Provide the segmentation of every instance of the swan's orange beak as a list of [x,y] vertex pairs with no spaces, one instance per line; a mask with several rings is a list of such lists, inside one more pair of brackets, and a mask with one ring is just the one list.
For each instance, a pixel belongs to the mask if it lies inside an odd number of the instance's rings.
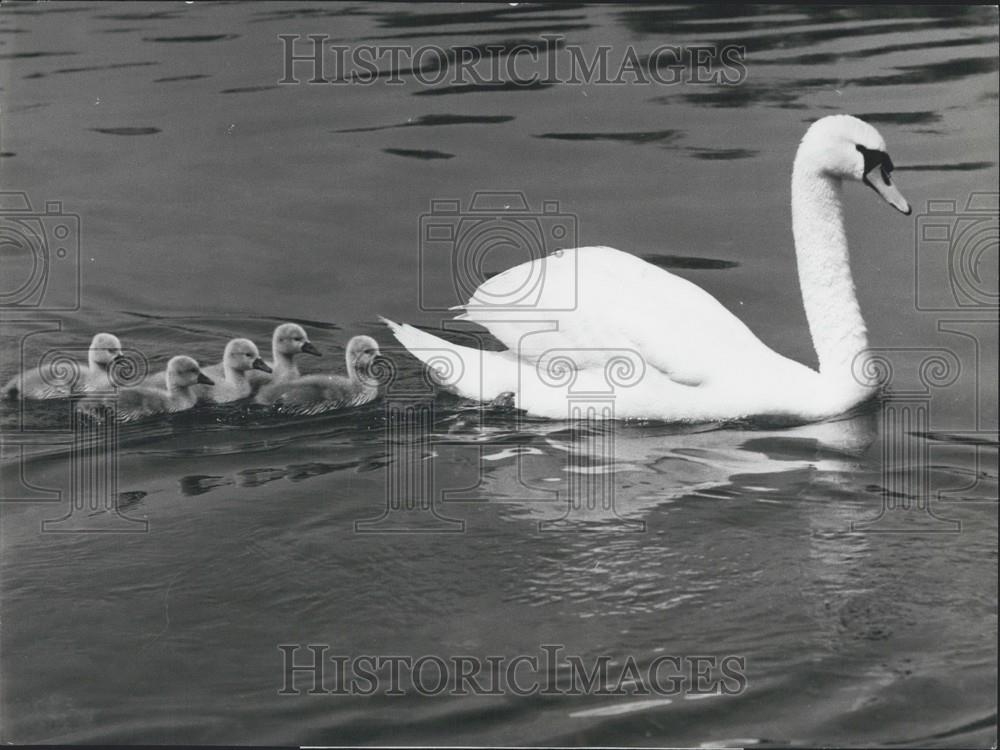
[[872,169],[864,175],[863,182],[871,187],[888,203],[905,215],[910,215],[912,210],[909,204],[892,181],[890,175],[883,166],[879,165]]

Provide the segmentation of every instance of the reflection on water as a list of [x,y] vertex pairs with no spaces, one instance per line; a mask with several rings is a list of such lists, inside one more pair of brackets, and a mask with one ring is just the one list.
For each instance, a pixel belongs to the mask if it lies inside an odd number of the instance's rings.
[[[788,428],[766,425],[569,424],[532,420],[435,395],[427,428],[405,435],[391,428],[386,403],[299,419],[240,403],[121,426],[113,508],[85,508],[85,524],[120,517],[148,523],[148,534],[39,533],[73,509],[52,491],[72,482],[71,412],[66,403],[0,404],[2,497],[25,500],[1,503],[5,741],[364,744],[545,744],[991,746],[995,741],[997,524],[996,351],[987,334],[971,354],[937,326],[950,315],[971,320],[979,308],[924,310],[914,304],[915,225],[892,220],[859,190],[846,195],[852,262],[873,344],[949,348],[962,360],[962,379],[929,395],[930,420],[913,425],[889,418],[879,404],[837,422]],[[422,291],[450,300],[452,257],[423,257],[417,244],[419,220],[435,199],[466,199],[481,190],[523,189],[531,202],[554,201],[578,223],[580,243],[619,246],[701,284],[782,354],[813,364],[793,262],[787,192],[791,158],[807,123],[832,112],[856,113],[881,128],[915,209],[942,198],[966,207],[971,191],[996,191],[997,13],[993,8],[953,6],[695,6],[271,4],[71,5],[24,3],[0,9],[4,184],[82,216],[83,310],[41,314],[50,330],[31,335],[4,322],[0,382],[12,375],[21,346],[30,359],[110,329],[158,370],[179,351],[213,363],[230,337],[249,336],[265,350],[276,321],[298,321],[325,355],[312,369],[343,371],[343,345],[356,332],[391,341],[374,322],[378,313],[437,329],[441,317],[420,308]],[[645,665],[663,654],[733,654],[746,658],[747,692],[693,701],[690,696],[282,696],[277,644],[314,642],[346,654],[535,654],[543,643]],[[646,71],[660,45],[736,44],[746,48],[747,80],[740,85],[567,85],[529,76],[578,44],[588,62],[602,43],[619,62],[630,44]],[[373,85],[282,85],[280,34],[326,34],[330,42],[460,46],[520,74],[499,82],[454,81],[460,53],[380,62]],[[427,479],[421,507],[444,534],[374,534],[392,515],[393,481]],[[925,499],[953,533],[878,532],[884,510],[920,512]],[[415,361],[404,360],[399,378],[420,378]],[[932,287],[950,289],[944,263]]]

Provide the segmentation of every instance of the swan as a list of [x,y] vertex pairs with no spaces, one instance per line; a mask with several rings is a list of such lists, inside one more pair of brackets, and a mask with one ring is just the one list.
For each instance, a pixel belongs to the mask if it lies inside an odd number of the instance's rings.
[[457,317],[481,324],[508,348],[500,353],[458,346],[412,326],[383,319],[397,340],[430,367],[444,386],[467,398],[482,401],[500,399],[535,416],[566,419],[586,394],[613,397],[613,410],[599,409],[598,418],[634,418],[694,422],[770,416],[812,423],[841,414],[875,394],[875,387],[855,376],[866,369],[867,332],[855,292],[842,216],[842,182],[861,181],[906,216],[912,209],[891,180],[893,165],[882,137],[874,127],[850,115],[833,115],[812,123],[799,145],[792,170],[792,224],[801,294],[819,366],[818,372],[772,351],[724,306],[697,285],[627,253],[606,246],[564,249],[507,270],[481,284]]
[[13,377],[4,387],[2,391],[4,398],[44,399],[63,398],[82,392],[111,391],[114,387],[109,372],[111,365],[123,356],[120,340],[113,334],[101,332],[93,336],[88,352],[88,364],[84,367],[77,362],[61,359],[21,373]]
[[309,340],[305,331],[300,325],[293,323],[284,323],[274,329],[271,348],[272,360],[266,363],[273,369],[270,375],[258,370],[247,372],[247,378],[254,388],[258,388],[266,384],[287,382],[302,377],[294,358],[298,353],[321,356],[320,352]]
[[250,339],[238,338],[229,341],[225,348],[223,358],[220,363],[206,367],[205,372],[215,383],[196,389],[200,399],[216,403],[225,403],[249,397],[254,390],[247,376],[253,370],[271,374],[271,369],[260,356],[258,348]]
[[198,398],[195,389],[198,384],[209,386],[214,385],[214,381],[203,373],[194,359],[187,356],[175,356],[168,363],[166,370],[166,389],[144,386],[120,389],[117,398],[117,412],[120,419],[127,421],[154,415],[182,411],[192,408],[197,402]]
[[371,336],[359,335],[349,340],[345,352],[347,376],[335,375],[308,375],[283,383],[266,385],[255,395],[255,401],[260,404],[282,406],[292,411],[308,413],[360,406],[373,400],[378,394],[378,384],[372,371],[372,364],[381,353],[378,344]]

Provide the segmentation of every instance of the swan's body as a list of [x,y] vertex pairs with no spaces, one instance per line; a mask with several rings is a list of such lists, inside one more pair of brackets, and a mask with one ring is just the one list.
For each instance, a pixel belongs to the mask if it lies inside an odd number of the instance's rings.
[[122,357],[122,348],[118,337],[108,333],[98,333],[93,337],[88,352],[88,364],[84,365],[66,360],[54,360],[47,364],[21,373],[13,377],[4,387],[2,393],[5,398],[43,399],[64,398],[80,393],[111,392],[115,387],[111,379],[109,371],[113,362]]
[[360,406],[371,401],[378,396],[378,384],[371,372],[372,364],[380,354],[377,342],[369,336],[355,336],[348,343],[345,353],[347,376],[335,375],[308,375],[282,383],[266,385],[256,394],[255,401],[260,404],[280,406],[289,411],[309,413]]
[[319,350],[310,342],[304,329],[299,325],[292,323],[286,323],[276,327],[272,336],[272,360],[267,362],[272,371],[270,374],[256,370],[247,373],[247,379],[255,390],[267,384],[276,384],[285,383],[300,378],[301,374],[295,359],[298,354],[303,353],[321,357]]
[[251,371],[271,372],[271,368],[261,359],[258,349],[254,343],[248,339],[238,338],[228,342],[221,362],[205,368],[205,374],[215,382],[210,385],[200,385],[195,389],[200,399],[215,403],[226,403],[246,398],[252,394],[253,388],[248,376]]
[[162,389],[145,385],[138,387],[120,389],[117,399],[117,409],[119,418],[125,421],[161,414],[183,411],[194,407],[198,400],[195,389],[199,384],[209,386],[213,385],[213,381],[202,372],[194,359],[186,356],[176,356],[169,361],[166,371],[166,388]]
[[443,385],[467,398],[485,401],[513,392],[516,406],[536,416],[572,419],[574,406],[613,403],[613,411],[596,410],[594,416],[689,421],[725,420],[765,415],[813,422],[840,414],[872,395],[873,387],[859,379],[868,339],[852,280],[839,196],[843,179],[862,179],[902,212],[910,209],[889,178],[892,166],[877,130],[853,117],[835,115],[815,122],[799,146],[792,177],[792,214],[800,283],[809,326],[820,364],[818,372],[772,351],[727,309],[699,286],[626,253],[605,246],[562,250],[505,271],[481,284],[458,318],[480,323],[508,348],[496,353],[458,346],[416,328],[386,321],[397,339],[424,363],[452,360]]

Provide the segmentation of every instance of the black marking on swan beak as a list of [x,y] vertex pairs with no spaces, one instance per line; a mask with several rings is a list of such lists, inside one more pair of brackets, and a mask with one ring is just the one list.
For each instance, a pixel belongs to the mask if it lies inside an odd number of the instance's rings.
[[266,364],[262,358],[258,357],[252,361],[252,369],[258,370],[262,371],[266,373],[273,373],[272,368]]
[[[872,189],[891,205],[905,215],[911,215],[912,208],[892,182],[891,175],[894,168],[893,162],[887,153],[880,150],[867,148],[857,143],[855,148],[862,154],[864,161],[862,182]],[[878,181],[881,177],[881,185],[869,178],[877,169],[878,173],[874,179]]]
[[322,356],[320,351],[312,343],[307,341],[302,345],[301,352],[316,356]]
[[886,184],[892,184],[890,175],[894,168],[893,162],[887,153],[879,150],[869,149],[857,143],[856,148],[862,155],[864,159],[863,177],[862,181],[867,185],[873,189],[877,189],[873,183],[869,180],[868,175],[877,168],[881,170],[881,175]]
[[212,386],[216,385],[214,381],[202,372],[199,372],[197,380],[198,385],[199,384]]

